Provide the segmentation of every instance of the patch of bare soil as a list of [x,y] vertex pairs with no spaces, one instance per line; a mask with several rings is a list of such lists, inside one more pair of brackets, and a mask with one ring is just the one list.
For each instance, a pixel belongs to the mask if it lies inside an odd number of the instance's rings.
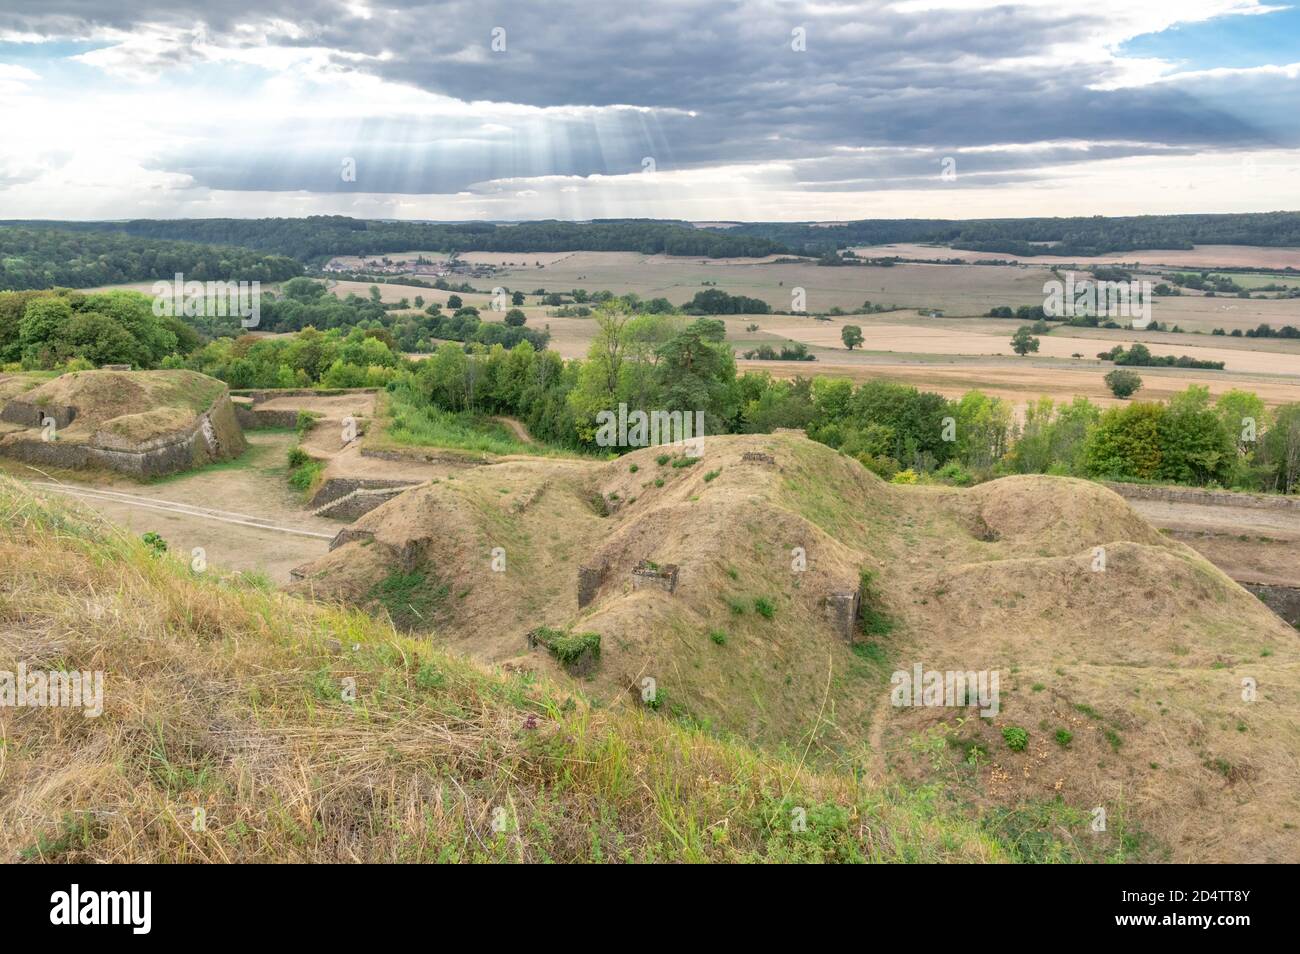
[[1134,509],[1152,524],[1192,547],[1236,581],[1300,587],[1300,509],[1268,509],[1137,499],[1131,502]]
[[48,474],[17,463],[5,468],[11,475],[46,485],[61,485],[67,494],[133,533],[159,532],[172,549],[186,555],[196,547],[203,548],[208,563],[215,568],[265,573],[274,583],[288,584],[292,568],[328,552],[329,539],[340,527],[336,521],[313,517],[303,509],[301,498],[285,481],[285,457],[294,440],[290,434],[249,431],[249,447],[235,464],[207,468],[145,485],[114,474],[56,473]]

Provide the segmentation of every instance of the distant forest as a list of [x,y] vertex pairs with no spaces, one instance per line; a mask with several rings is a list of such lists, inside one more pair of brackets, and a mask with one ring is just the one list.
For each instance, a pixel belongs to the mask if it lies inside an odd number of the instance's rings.
[[685,222],[646,219],[598,220],[587,223],[545,221],[510,224],[370,221],[338,216],[255,219],[136,220],[116,222],[0,221],[0,290],[84,287],[168,278],[178,272],[197,280],[285,280],[336,255],[381,255],[406,251],[456,252],[485,251],[528,253],[575,251],[619,251],[701,257],[750,257],[796,253],[819,256],[838,265],[834,250],[856,245],[928,243],[987,253],[992,258],[1043,254],[1089,256],[1147,248],[1188,249],[1197,244],[1300,246],[1300,212],[1246,214],[965,220],[866,220],[824,227],[807,223],[747,223],[723,229],[696,228]]
[[281,281],[302,274],[303,266],[292,258],[241,248],[138,238],[116,232],[0,227],[0,290],[26,290],[58,287],[81,288],[170,278],[180,271],[189,279],[204,281],[212,280]]
[[152,220],[145,219],[120,222],[28,222],[0,223],[82,232],[114,232],[134,237],[230,245],[291,257],[303,263],[319,265],[334,255],[378,255],[407,251],[465,252],[472,251],[522,252],[617,251],[704,257],[759,257],[784,251],[778,243],[764,237],[693,228],[689,223],[654,220],[598,220],[586,224],[553,220],[504,225],[488,223],[456,223],[444,224],[363,220],[340,216],[313,216],[302,218]]
[[[746,223],[726,229],[729,234],[765,238],[801,254],[818,255],[850,246],[902,243],[931,243],[999,255],[1026,257],[1042,254],[1089,256],[1152,248],[1184,250],[1207,244],[1275,246],[1300,246],[1300,212],[1272,212],[1264,213],[1163,215],[1121,217],[1028,218],[967,220],[915,219],[854,221],[837,227],[804,223]],[[1050,247],[1032,243],[1053,243]]]

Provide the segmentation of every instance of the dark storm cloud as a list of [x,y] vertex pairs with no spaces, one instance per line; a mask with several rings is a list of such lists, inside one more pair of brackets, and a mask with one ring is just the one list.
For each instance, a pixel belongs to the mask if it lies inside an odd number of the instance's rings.
[[[337,156],[354,156],[369,177],[367,191],[453,192],[496,177],[637,172],[642,156],[652,156],[661,170],[764,160],[792,163],[806,187],[892,188],[934,166],[934,158],[965,147],[1064,140],[1122,142],[1097,151],[979,153],[962,158],[962,167],[1010,183],[1046,161],[1084,161],[1187,149],[1296,143],[1295,123],[1251,118],[1240,101],[1168,83],[1109,91],[1096,88],[1108,78],[1102,66],[1053,65],[1042,56],[1052,45],[1089,36],[1106,12],[1056,12],[1004,7],[989,10],[900,13],[877,3],[755,3],[665,0],[641,5],[594,2],[527,3],[465,0],[443,3],[376,2],[367,18],[358,6],[320,1],[125,2],[106,9],[86,0],[47,0],[37,14],[0,10],[0,30],[84,35],[97,28],[133,29],[147,23],[188,30],[203,25],[212,43],[259,42],[236,28],[279,19],[295,25],[300,35],[271,34],[272,44],[336,50],[338,65],[463,100],[548,107],[631,105],[652,111],[548,116],[543,130],[523,124],[505,133],[449,143],[446,122],[425,128],[417,121],[377,149],[364,124],[354,139],[307,153],[308,146],[239,153],[237,161],[218,153],[167,157],[168,167],[217,188],[338,190]],[[898,155],[836,154],[836,147],[897,147]],[[804,29],[806,52],[792,50],[792,29]],[[504,52],[492,51],[493,29],[504,30]],[[357,61],[348,54],[387,58]]]

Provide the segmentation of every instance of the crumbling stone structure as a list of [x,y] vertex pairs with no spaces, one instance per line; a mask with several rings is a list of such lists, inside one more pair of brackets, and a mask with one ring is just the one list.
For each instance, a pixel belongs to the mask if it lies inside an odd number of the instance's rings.
[[679,567],[675,564],[656,565],[648,561],[642,561],[632,570],[632,579],[633,589],[640,589],[647,586],[655,586],[671,594],[675,591],[678,579]]
[[861,599],[861,589],[833,591],[824,598],[824,610],[828,621],[836,632],[847,641],[852,642],[857,634]]
[[190,469],[208,462],[237,457],[247,446],[227,394],[223,391],[206,411],[198,415],[191,425],[180,430],[141,440],[133,440],[106,428],[99,428],[89,435],[70,440],[60,434],[77,418],[76,408],[31,404],[20,399],[10,401],[0,415],[0,419],[34,429],[42,429],[47,416],[55,421],[54,439],[48,439],[41,433],[26,434],[22,432],[9,435],[2,446],[4,455],[31,463],[75,469],[99,466],[140,479],[152,478]]
[[578,574],[578,608],[582,609],[593,601],[598,590],[604,581],[608,568],[604,562],[593,565],[584,565],[579,567]]

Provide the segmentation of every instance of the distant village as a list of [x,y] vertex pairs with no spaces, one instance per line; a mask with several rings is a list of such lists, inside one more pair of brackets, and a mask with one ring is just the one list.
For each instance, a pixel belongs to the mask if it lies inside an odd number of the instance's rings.
[[454,256],[441,260],[432,260],[419,255],[413,260],[405,258],[396,259],[385,256],[365,260],[364,256],[339,256],[330,260],[321,270],[326,273],[353,273],[407,275],[431,278],[454,276],[465,278],[480,278],[491,277],[499,271],[498,267],[490,264],[465,262]]

